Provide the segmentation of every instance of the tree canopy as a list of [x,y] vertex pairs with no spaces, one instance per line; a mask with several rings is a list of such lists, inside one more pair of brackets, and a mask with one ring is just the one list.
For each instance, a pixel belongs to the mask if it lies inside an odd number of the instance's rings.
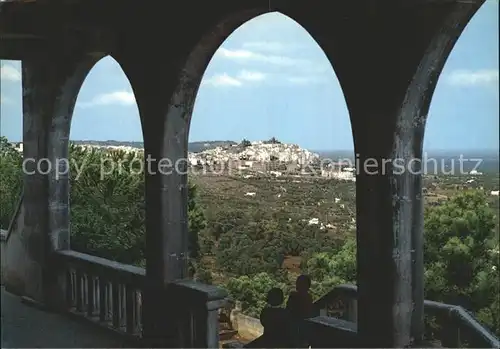
[[[299,272],[310,274],[313,280],[312,292],[315,299],[322,296],[340,283],[356,283],[356,244],[350,216],[339,209],[335,218],[339,228],[334,232],[300,217],[318,217],[324,204],[329,211],[336,206],[326,206],[325,200],[319,198],[329,185],[339,185],[334,188],[346,191],[342,200],[348,205],[355,205],[351,193],[340,184],[319,181],[309,185],[285,183],[279,193],[289,197],[280,208],[239,198],[230,200],[225,196],[216,201],[201,203],[207,189],[190,181],[188,202],[190,263],[198,280],[225,286],[233,298],[242,302],[244,312],[255,317],[264,305],[265,294],[271,287],[281,287],[286,293],[293,287],[294,279]],[[492,208],[483,189],[459,190],[445,202],[428,206],[425,211],[425,285],[426,299],[461,305],[475,314],[498,335],[500,331],[499,249],[497,215],[498,203]],[[141,153],[92,149],[70,146],[70,157],[72,166],[70,174],[71,245],[73,249],[124,263],[143,266],[145,255],[145,204],[143,174],[134,167],[144,161]],[[22,156],[4,137],[0,139],[0,222],[3,229],[8,226],[22,187]],[[102,177],[101,165],[103,157],[123,165]],[[264,183],[262,189],[270,191],[276,189],[265,179],[256,179],[249,184]],[[293,270],[285,264],[293,257],[300,261],[299,269]],[[291,193],[291,188],[297,190],[296,194]],[[311,207],[320,207],[315,212]]]

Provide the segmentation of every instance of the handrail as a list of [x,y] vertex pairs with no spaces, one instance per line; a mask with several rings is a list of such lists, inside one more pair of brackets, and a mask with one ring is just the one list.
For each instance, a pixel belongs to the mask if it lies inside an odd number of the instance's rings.
[[56,266],[60,268],[60,275],[65,277],[66,281],[65,285],[66,297],[65,305],[69,312],[81,318],[88,320],[101,326],[127,336],[131,339],[136,339],[142,337],[142,293],[146,273],[145,269],[70,250],[60,250],[55,253]]
[[12,231],[15,226],[19,213],[20,213],[24,197],[24,187],[21,191],[16,207],[16,209],[12,217],[8,228],[5,237],[2,236],[2,240],[6,242],[7,242],[11,235]]
[[[118,333],[137,343],[150,339],[157,340],[150,337],[143,338],[143,320],[142,291],[144,290],[146,273],[145,269],[70,250],[62,250],[55,253],[54,259],[59,276],[66,278],[65,290],[66,294],[65,308],[72,314]],[[189,348],[193,347],[206,348],[219,347],[219,334],[218,311],[225,304],[226,292],[214,286],[202,284],[192,280],[178,280],[168,285],[163,296],[172,301],[176,319],[174,323],[169,323],[170,329],[166,329],[164,340],[172,340],[171,336],[178,335],[173,333],[183,334],[177,338],[179,347]]]
[[355,299],[357,298],[357,286],[350,284],[342,284],[337,286],[336,286],[329,292],[319,299],[314,302],[314,305],[318,308],[322,306],[322,304],[326,304],[329,300],[337,298],[342,295]]
[[488,329],[484,326],[470,313],[466,309],[461,306],[456,305],[452,305],[434,301],[426,300],[424,302],[424,309],[430,310],[435,312],[436,314],[440,312],[447,311],[450,317],[451,317],[458,321],[460,325],[464,326],[470,330],[476,335],[481,338],[483,342],[488,343],[493,348],[500,348],[500,342],[498,338]]
[[146,272],[144,268],[142,268],[113,261],[103,258],[71,250],[60,250],[55,253],[71,264],[74,264],[83,268],[87,271],[99,274],[109,275],[115,279],[120,279],[121,282],[133,283],[137,285],[141,285],[145,276]]
[[[429,313],[447,315],[457,322],[457,325],[468,329],[476,336],[480,338],[482,342],[493,348],[500,348],[500,340],[485,327],[472,315],[462,307],[457,305],[452,305],[434,301],[426,300],[424,302],[424,308]],[[338,286],[315,302],[315,306],[319,309],[325,306],[329,301],[343,296],[345,298],[357,299],[357,285],[343,285]]]

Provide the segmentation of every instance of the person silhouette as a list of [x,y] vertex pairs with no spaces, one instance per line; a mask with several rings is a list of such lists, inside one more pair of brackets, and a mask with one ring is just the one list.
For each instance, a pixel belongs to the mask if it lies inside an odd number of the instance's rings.
[[296,281],[296,290],[291,292],[289,296],[286,308],[290,314],[293,325],[293,329],[296,339],[300,346],[305,345],[307,348],[308,344],[307,335],[302,327],[302,320],[315,316],[312,297],[309,292],[311,285],[311,278],[307,275],[300,275]]
[[263,338],[266,343],[262,342],[263,346],[269,348],[283,348],[290,347],[287,338],[287,333],[289,332],[288,317],[287,311],[281,307],[284,301],[284,296],[283,291],[279,288],[272,288],[267,295],[265,308],[262,311],[260,315],[260,321],[264,328]]
[[311,285],[311,278],[307,275],[300,275],[296,281],[296,290],[291,292],[287,304],[287,308],[294,317],[301,319],[309,318],[314,315],[312,297],[309,292]]

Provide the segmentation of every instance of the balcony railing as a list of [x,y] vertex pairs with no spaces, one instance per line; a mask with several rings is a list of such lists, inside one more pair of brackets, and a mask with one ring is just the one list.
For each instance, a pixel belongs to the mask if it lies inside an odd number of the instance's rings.
[[[56,251],[56,260],[60,275],[64,280],[66,295],[66,309],[72,314],[90,321],[103,327],[125,336],[127,340],[137,341],[143,339],[142,296],[146,274],[144,269],[69,250]],[[170,340],[175,340],[178,347],[219,347],[219,333],[218,310],[225,305],[227,296],[226,292],[214,286],[202,284],[191,280],[180,280],[169,284],[163,295],[170,306],[172,320],[164,331],[165,341],[170,334]]]
[[126,335],[131,339],[140,338],[142,331],[142,293],[145,276],[145,269],[112,261],[106,259],[69,250],[57,251],[57,257],[63,269],[62,271],[65,282],[67,308],[71,313],[89,320],[104,327]]
[[[316,309],[320,315],[304,321],[303,325],[308,335],[311,347],[329,347],[334,348],[359,347],[362,342],[357,334],[357,287],[353,285],[338,285],[327,294],[315,302]],[[428,323],[431,318],[435,321],[434,326],[427,325],[438,329],[437,336],[425,339],[428,344],[432,342],[432,347],[461,348],[465,347],[480,348],[500,348],[499,340],[462,307],[426,300],[424,304],[425,315]],[[264,347],[266,339],[264,334],[245,347]],[[226,347],[242,347],[236,344],[232,344]]]
[[[500,341],[472,315],[461,306],[451,305],[433,301],[424,300],[424,310],[426,318],[429,323],[427,327],[431,327],[429,322],[433,322],[436,330],[432,337],[426,339],[431,340],[438,340],[443,347],[454,348],[461,348],[465,346],[476,348],[500,348]],[[353,323],[357,323],[357,287],[353,285],[341,285],[336,287],[330,292],[314,303],[322,316],[338,318]],[[430,336],[431,331],[428,331],[428,336]]]
[[[144,269],[69,250],[56,252],[57,264],[61,270],[67,291],[66,298],[69,311],[73,314],[133,339],[139,339],[142,334],[142,293],[145,276]],[[438,340],[443,347],[459,348],[463,346],[489,348],[500,348],[500,341],[470,313],[462,307],[426,300],[424,304],[428,340]],[[353,285],[340,285],[314,303],[322,316],[307,321],[309,326],[326,334],[331,334],[345,338],[345,346],[349,346],[356,331],[357,313],[357,287]],[[214,287],[193,282],[178,282],[177,286],[178,302],[184,302],[187,316],[204,328],[218,329],[217,311],[226,301],[226,295]],[[189,340],[193,343],[218,343],[218,330],[198,331],[201,336],[193,334]],[[2,231],[2,248],[8,239],[13,229],[21,208],[23,197],[22,192],[15,213],[7,232]],[[187,323],[188,328],[193,328],[193,323]],[[204,313],[200,316],[199,309],[204,309]],[[191,316],[196,314],[196,319]]]

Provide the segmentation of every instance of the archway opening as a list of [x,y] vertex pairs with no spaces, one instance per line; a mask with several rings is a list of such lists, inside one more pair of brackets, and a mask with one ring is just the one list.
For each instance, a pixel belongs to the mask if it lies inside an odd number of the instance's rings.
[[128,264],[144,266],[145,262],[144,187],[144,165],[142,132],[139,113],[129,81],[118,63],[109,55],[99,61],[88,74],[79,93],[73,114],[70,137],[71,184],[70,205],[71,249]]
[[23,128],[22,99],[22,80],[21,61],[3,60],[0,63],[0,175],[0,229],[6,232],[11,225],[17,210],[23,183],[22,170],[22,132]]
[[[425,289],[427,299],[460,305],[474,313],[477,318],[499,336],[500,332],[500,302],[498,284],[499,275],[498,244],[499,183],[498,176],[499,169],[498,92],[498,1],[486,1],[470,21],[450,54],[436,87],[429,113],[424,144],[424,165],[423,192],[425,200],[424,232],[425,238],[424,260],[426,272]],[[429,338],[437,334],[437,328],[428,322],[427,330]]]
[[334,285],[344,282],[355,282],[355,187],[353,165],[353,140],[346,103],[337,78],[326,55],[304,28],[285,15],[275,12],[262,15],[248,21],[233,32],[216,51],[205,72],[195,103],[189,138],[190,181],[196,186],[196,201],[204,216],[197,216],[199,253],[195,258],[196,276],[199,280],[220,285],[228,289],[233,299],[243,302],[243,313],[257,317],[265,302],[266,293],[273,286],[281,287],[286,294],[293,289],[297,276],[302,273],[310,274],[313,283],[311,291],[316,299],[331,290]]

